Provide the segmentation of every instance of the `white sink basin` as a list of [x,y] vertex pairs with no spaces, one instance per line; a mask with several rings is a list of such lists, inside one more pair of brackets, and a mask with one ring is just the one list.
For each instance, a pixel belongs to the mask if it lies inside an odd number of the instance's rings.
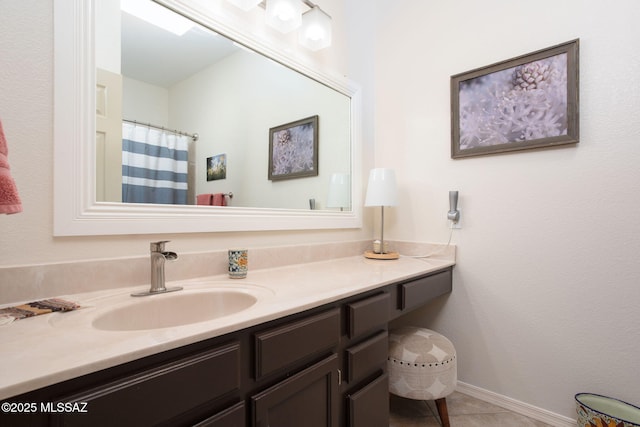
[[92,324],[94,328],[102,330],[121,331],[154,329],[179,326],[206,321],[240,312],[252,306],[257,302],[257,298],[249,293],[233,290],[223,290],[217,289],[210,291],[188,292],[182,291],[145,297],[125,305],[114,308],[94,318]]
[[51,316],[49,323],[55,327],[82,327],[105,331],[132,331],[149,330],[184,326],[209,321],[239,313],[250,308],[263,299],[273,295],[272,291],[264,287],[248,284],[239,285],[213,281],[179,283],[185,288],[180,291],[141,297],[131,297],[131,289],[116,291],[112,294],[106,294],[80,302],[81,309],[67,313],[57,313]]

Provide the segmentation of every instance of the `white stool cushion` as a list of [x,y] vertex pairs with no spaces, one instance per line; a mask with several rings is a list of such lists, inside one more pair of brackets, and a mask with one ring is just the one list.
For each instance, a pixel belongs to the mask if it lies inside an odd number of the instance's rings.
[[403,327],[390,332],[389,339],[389,354],[388,358],[389,388],[392,394],[416,400],[436,400],[447,396],[454,391],[457,381],[457,367],[456,352],[452,343],[444,336],[428,329],[415,327]]

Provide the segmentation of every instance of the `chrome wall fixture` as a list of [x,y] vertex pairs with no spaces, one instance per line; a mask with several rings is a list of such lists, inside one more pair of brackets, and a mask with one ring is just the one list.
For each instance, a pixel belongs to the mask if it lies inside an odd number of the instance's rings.
[[459,224],[460,218],[460,211],[458,208],[458,197],[459,191],[449,191],[449,202],[450,208],[447,214],[447,218],[451,223],[451,228],[460,228]]
[[[299,44],[311,50],[316,51],[327,47],[331,45],[332,34],[331,17],[318,6],[307,0],[225,0],[247,12],[258,6],[265,8],[265,22],[270,26],[283,33],[288,33],[298,28],[298,38]],[[303,12],[304,7],[308,9]]]

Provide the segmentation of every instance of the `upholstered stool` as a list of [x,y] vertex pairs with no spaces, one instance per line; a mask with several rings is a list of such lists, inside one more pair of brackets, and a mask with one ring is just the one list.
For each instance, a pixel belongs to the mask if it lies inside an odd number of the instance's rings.
[[439,415],[444,427],[450,426],[445,397],[454,392],[457,381],[457,369],[456,352],[454,346],[446,337],[429,329],[414,327],[404,327],[389,332],[389,354],[388,359],[389,389],[391,394],[415,400],[435,400]]

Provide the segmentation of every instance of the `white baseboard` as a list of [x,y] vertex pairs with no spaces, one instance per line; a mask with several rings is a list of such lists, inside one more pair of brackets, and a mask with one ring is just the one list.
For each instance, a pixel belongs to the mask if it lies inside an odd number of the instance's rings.
[[456,391],[509,410],[511,411],[548,424],[555,427],[576,427],[576,420],[534,406],[469,384],[458,381]]

